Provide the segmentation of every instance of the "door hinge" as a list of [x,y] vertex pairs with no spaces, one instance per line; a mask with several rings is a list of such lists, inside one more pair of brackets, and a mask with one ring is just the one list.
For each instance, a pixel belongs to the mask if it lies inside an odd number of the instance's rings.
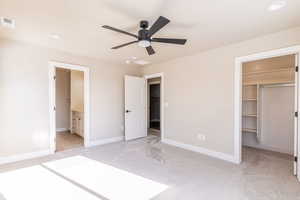
[[296,157],[294,157],[294,161],[297,162],[298,160],[298,158]]
[[298,112],[295,112],[295,117],[298,117]]
[[300,67],[296,66],[295,71],[298,72],[299,68]]
[[56,80],[56,76],[54,76],[53,79]]
[[56,111],[56,107],[54,105],[54,111]]

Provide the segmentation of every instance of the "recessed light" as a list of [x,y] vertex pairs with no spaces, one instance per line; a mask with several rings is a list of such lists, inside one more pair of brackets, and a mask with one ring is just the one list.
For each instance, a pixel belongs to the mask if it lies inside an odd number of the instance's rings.
[[132,60],[136,60],[138,58],[134,56],[131,57]]
[[11,28],[11,29],[15,28],[15,20],[4,17],[1,17],[0,20],[0,24],[4,27]]
[[58,34],[50,34],[49,37],[53,39],[56,39],[57,40],[61,38]]
[[125,62],[126,64],[130,64],[132,62],[130,60],[126,60]]
[[268,10],[271,11],[275,11],[280,9],[286,6],[286,4],[287,4],[285,0],[276,0],[274,1],[269,5]]

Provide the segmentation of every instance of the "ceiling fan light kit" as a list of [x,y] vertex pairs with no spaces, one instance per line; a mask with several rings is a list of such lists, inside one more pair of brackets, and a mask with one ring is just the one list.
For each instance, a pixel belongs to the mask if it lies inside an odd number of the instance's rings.
[[162,16],[160,16],[150,28],[148,30],[149,22],[144,20],[140,22],[140,29],[137,35],[106,25],[102,26],[104,28],[121,33],[131,36],[137,39],[137,40],[123,44],[118,46],[112,47],[112,49],[116,49],[136,43],[141,47],[146,48],[148,55],[152,55],[156,53],[155,52],[151,45],[152,42],[167,43],[173,44],[184,45],[185,44],[187,40],[186,39],[182,39],[162,38],[152,38],[153,35],[170,22],[170,20]]
[[146,48],[147,47],[151,46],[151,42],[147,40],[141,40],[138,42],[138,46]]

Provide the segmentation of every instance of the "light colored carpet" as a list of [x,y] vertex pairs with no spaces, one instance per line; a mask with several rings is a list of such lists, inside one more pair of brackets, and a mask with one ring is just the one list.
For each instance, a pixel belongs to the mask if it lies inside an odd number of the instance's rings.
[[61,132],[56,134],[56,152],[63,151],[75,148],[82,147],[84,143],[84,142],[83,138],[76,134],[72,134],[69,132]]
[[[180,200],[184,199],[191,200],[290,200],[300,200],[300,185],[296,179],[292,174],[293,164],[291,156],[249,148],[244,148],[243,153],[244,163],[237,165],[203,155],[160,143],[160,139],[154,136],[150,136],[146,138],[127,142],[120,142],[86,149],[82,148],[57,153],[57,154],[37,159],[0,166],[0,184],[1,182],[1,175],[11,172],[15,172],[15,169],[33,166],[47,166],[62,178],[68,180],[69,184],[74,184],[83,190],[107,199],[110,191],[121,194],[127,187],[139,189],[144,184],[137,185],[134,181],[141,177],[144,179],[167,186],[167,188],[150,199],[157,200]],[[128,182],[122,187],[111,188],[114,182],[124,181],[122,176],[111,177],[108,184],[104,184],[100,177],[107,177],[107,173],[116,174],[124,174],[129,177],[128,173],[139,177],[134,177],[133,182]],[[14,181],[4,182],[5,188],[10,187],[15,187],[14,193],[23,192],[17,188]],[[7,191],[0,187],[0,193],[9,200]],[[74,159],[79,156],[91,160],[83,163],[80,159]],[[127,190],[132,192],[127,194],[134,197],[134,190]],[[98,166],[104,167],[104,171],[97,170]],[[56,161],[52,164],[42,164],[50,161]],[[103,184],[103,188],[98,186]],[[63,162],[55,162],[61,160]],[[28,197],[28,190],[26,194]]]

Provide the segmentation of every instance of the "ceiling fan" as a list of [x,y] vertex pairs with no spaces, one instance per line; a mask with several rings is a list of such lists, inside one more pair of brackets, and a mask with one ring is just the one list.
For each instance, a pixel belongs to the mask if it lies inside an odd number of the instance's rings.
[[162,16],[160,16],[152,26],[151,26],[148,30],[149,22],[144,20],[140,22],[140,29],[137,35],[106,25],[102,26],[104,28],[111,30],[131,36],[137,39],[137,40],[123,44],[118,46],[112,47],[112,49],[116,49],[129,45],[136,43],[138,43],[138,46],[146,48],[147,51],[149,55],[151,55],[155,54],[155,52],[151,45],[152,42],[166,43],[183,45],[185,44],[187,40],[185,39],[162,38],[152,38],[153,35],[170,22],[170,20]]

